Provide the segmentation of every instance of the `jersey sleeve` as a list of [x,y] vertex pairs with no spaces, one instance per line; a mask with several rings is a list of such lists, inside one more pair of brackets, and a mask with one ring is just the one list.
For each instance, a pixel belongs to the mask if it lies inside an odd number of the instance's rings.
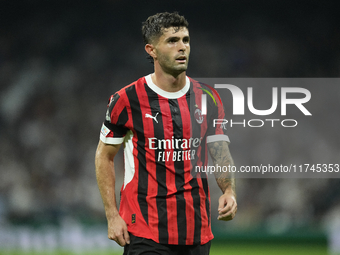
[[105,121],[103,122],[100,134],[100,140],[107,144],[119,144],[123,143],[126,134],[128,130],[125,125],[128,120],[128,115],[126,106],[123,101],[118,92],[110,97],[106,113]]
[[217,91],[211,87],[209,86],[211,90],[211,96],[208,97],[208,108],[207,110],[210,116],[209,117],[209,123],[207,133],[207,143],[219,141],[225,141],[229,143],[230,143],[229,137],[228,137],[227,133],[227,129],[226,127],[224,107],[219,95]]

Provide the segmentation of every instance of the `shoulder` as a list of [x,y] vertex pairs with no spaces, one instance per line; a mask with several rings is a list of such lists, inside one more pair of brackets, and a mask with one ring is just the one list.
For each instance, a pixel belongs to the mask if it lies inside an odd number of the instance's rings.
[[146,77],[142,77],[137,80],[125,86],[118,90],[113,94],[111,95],[109,100],[109,104],[113,101],[118,101],[118,100],[122,103],[127,102],[128,99],[134,98],[138,90],[146,83],[145,78]]
[[127,94],[127,95],[132,93],[132,91],[136,91],[137,90],[146,83],[145,77],[142,77],[137,80],[125,86],[116,92],[115,94],[119,94],[121,96],[125,94]]
[[219,94],[216,90],[215,88],[214,88],[210,85],[201,82],[196,80],[189,77],[189,78],[191,82],[194,93],[198,93],[196,92],[202,93],[202,92],[209,95],[213,100],[214,101],[219,101],[221,104],[221,99]]
[[208,90],[210,92],[218,94],[218,93],[212,86],[207,84],[194,79],[190,77],[187,78],[189,78],[191,83],[192,83],[193,88],[204,89]]

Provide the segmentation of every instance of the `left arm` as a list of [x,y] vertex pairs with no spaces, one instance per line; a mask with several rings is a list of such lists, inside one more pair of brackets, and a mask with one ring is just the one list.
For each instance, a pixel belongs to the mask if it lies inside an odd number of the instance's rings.
[[[231,172],[225,171],[227,172],[222,172],[214,171],[216,181],[221,190],[222,190],[223,194],[219,199],[219,205],[218,210],[219,214],[218,219],[227,221],[233,219],[236,213],[237,209],[236,195],[235,188],[235,180]],[[234,163],[230,153],[228,143],[225,141],[218,141],[214,142],[208,143],[208,148],[211,156],[215,165],[222,167],[224,166],[228,167],[234,166]]]

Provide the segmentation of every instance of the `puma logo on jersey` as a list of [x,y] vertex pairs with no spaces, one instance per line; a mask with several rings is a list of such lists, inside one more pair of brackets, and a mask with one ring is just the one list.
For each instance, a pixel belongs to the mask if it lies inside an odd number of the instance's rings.
[[147,113],[145,114],[145,118],[152,118],[157,124],[158,122],[157,117],[159,113],[158,111],[155,116],[153,116]]

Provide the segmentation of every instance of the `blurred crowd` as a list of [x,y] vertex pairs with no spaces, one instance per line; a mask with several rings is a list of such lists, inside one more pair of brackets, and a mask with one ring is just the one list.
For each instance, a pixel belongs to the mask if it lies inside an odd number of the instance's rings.
[[[43,222],[57,222],[67,216],[89,221],[104,222],[105,216],[95,177],[94,157],[101,124],[104,119],[107,101],[112,93],[140,77],[152,72],[152,66],[146,58],[140,32],[141,22],[154,13],[163,9],[140,7],[138,11],[127,10],[122,1],[103,1],[93,5],[87,0],[81,8],[75,5],[64,8],[62,4],[38,5],[39,1],[30,1],[33,7],[26,4],[9,8],[1,17],[0,35],[0,224]],[[232,6],[225,6],[196,15],[202,2],[198,1],[198,9],[191,11],[189,4],[183,4],[184,10],[173,8],[186,16],[190,24],[192,52],[188,73],[192,77],[338,77],[340,73],[340,31],[331,7],[317,14],[318,5],[310,14],[283,6],[281,11],[257,7],[254,12],[240,3],[228,3]],[[274,232],[284,231],[292,227],[316,225],[320,227],[328,218],[340,211],[340,179],[293,179],[240,179],[237,184],[239,211],[234,223],[246,229],[262,223]],[[237,158],[246,155],[245,163],[250,164],[261,160],[260,149],[275,150],[277,141],[269,140],[259,144],[248,134],[249,148],[236,148]],[[340,155],[339,143],[335,144],[320,140],[324,149],[338,159]],[[123,183],[123,162],[117,161],[117,183]],[[219,192],[212,183],[212,201],[218,200]],[[308,141],[291,142],[304,151],[303,143]],[[333,133],[334,140],[339,141],[339,133]],[[311,128],[315,134],[319,132],[317,128]]]

